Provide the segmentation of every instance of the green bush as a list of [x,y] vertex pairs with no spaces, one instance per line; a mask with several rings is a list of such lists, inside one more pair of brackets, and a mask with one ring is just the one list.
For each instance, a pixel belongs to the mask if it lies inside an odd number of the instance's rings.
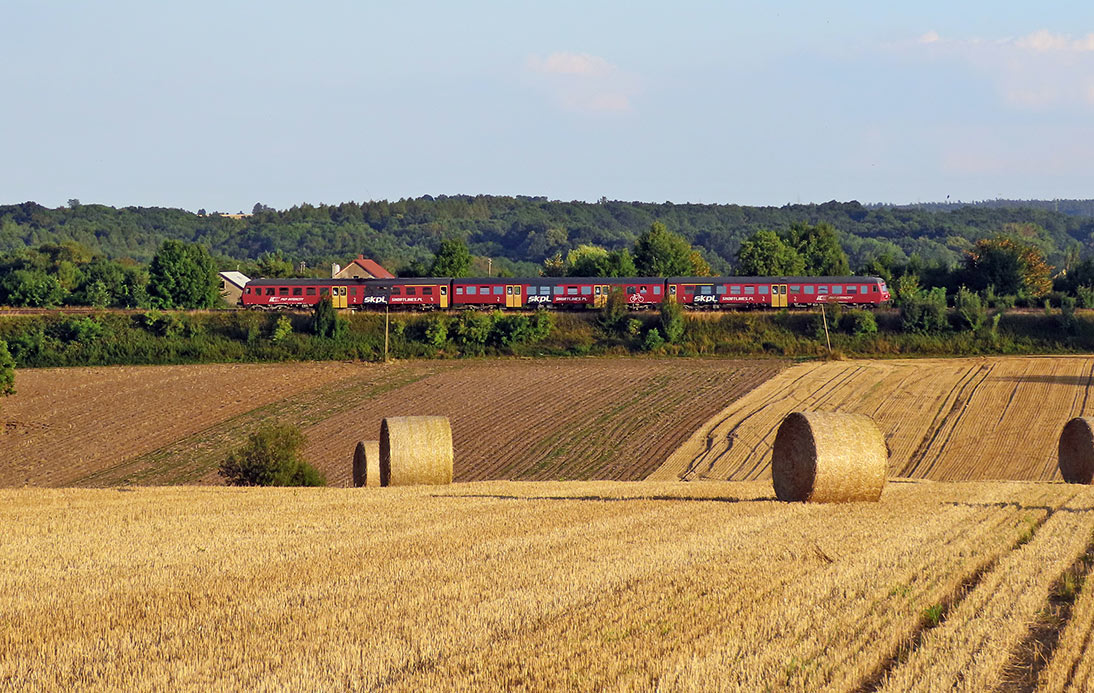
[[322,473],[301,459],[299,451],[306,440],[298,428],[289,424],[268,423],[263,425],[255,432],[250,435],[246,443],[229,454],[219,469],[220,476],[224,477],[228,485],[241,486],[322,486],[326,484]]
[[293,332],[292,322],[288,316],[282,315],[277,319],[270,337],[271,342],[275,343],[280,343],[289,337]]
[[682,341],[686,328],[686,323],[684,319],[682,307],[674,301],[666,300],[661,304],[660,315],[661,329],[667,342],[673,344],[677,344]]
[[448,340],[448,320],[446,316],[442,315],[437,315],[425,327],[424,335],[427,343],[437,348],[443,348]]
[[1094,287],[1088,286],[1080,286],[1076,288],[1077,294],[1081,308],[1088,309],[1094,308]]
[[984,324],[987,318],[987,312],[979,295],[962,286],[958,291],[955,297],[954,322],[957,329],[972,331],[978,331]]
[[665,341],[656,327],[653,327],[647,331],[642,343],[643,350],[647,352],[653,352],[661,349],[664,345]]
[[857,309],[845,312],[840,318],[839,323],[839,327],[843,332],[857,336],[869,336],[874,335],[879,331],[874,314],[866,310]]
[[15,362],[8,348],[7,344],[4,340],[0,340],[0,396],[4,396],[14,394],[15,366]]

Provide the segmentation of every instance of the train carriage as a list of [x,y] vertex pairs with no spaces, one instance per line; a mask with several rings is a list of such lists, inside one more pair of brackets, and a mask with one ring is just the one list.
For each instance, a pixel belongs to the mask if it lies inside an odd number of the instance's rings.
[[351,279],[254,279],[245,286],[240,302],[245,307],[272,309],[302,307],[313,307],[323,298],[329,296],[335,308],[364,308],[385,306],[447,309],[449,305],[449,288],[451,280],[447,278]]
[[453,306],[461,307],[536,308],[542,307],[599,308],[606,304],[609,295],[616,290],[623,292],[630,304],[637,308],[660,304],[663,299],[664,283],[662,278],[539,277],[541,278],[489,279],[476,278],[453,280]]
[[730,305],[779,308],[835,303],[876,306],[891,299],[884,280],[876,277],[799,277],[785,276],[781,277],[671,277],[666,280],[667,291],[670,299],[690,308],[722,308]]

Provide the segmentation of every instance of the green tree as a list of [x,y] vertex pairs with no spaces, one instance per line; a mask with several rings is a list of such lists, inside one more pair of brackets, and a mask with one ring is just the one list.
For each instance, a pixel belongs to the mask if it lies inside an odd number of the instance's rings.
[[4,340],[0,339],[0,396],[4,396],[14,394],[15,390],[14,386],[15,376],[15,363],[7,344]]
[[841,247],[836,229],[825,221],[813,226],[800,223],[792,224],[785,235],[784,241],[798,252],[804,263],[804,273],[817,276],[845,276],[850,274],[850,266],[848,257]]
[[637,271],[632,257],[628,249],[609,251],[603,247],[587,244],[582,244],[567,254],[566,261],[565,276],[582,277],[612,277],[635,276]]
[[704,276],[709,274],[710,268],[698,253],[694,251],[685,238],[668,230],[662,222],[654,222],[649,229],[640,236],[635,243],[634,264],[638,274],[642,276],[660,277],[677,276]]
[[165,240],[150,264],[148,292],[156,307],[197,309],[212,307],[219,299],[217,275],[213,261],[204,246],[171,239]]
[[264,278],[283,278],[292,277],[295,273],[292,262],[287,259],[280,250],[273,253],[266,253],[261,256],[256,263],[260,276]]
[[1033,297],[1042,297],[1052,289],[1051,270],[1040,251],[1035,246],[1002,236],[992,238],[979,240],[966,256],[964,278],[969,288],[976,290],[984,290],[991,286],[997,294],[1008,295],[1023,293]]
[[449,277],[458,278],[467,276],[471,265],[471,256],[466,244],[462,239],[453,238],[442,241],[442,242],[430,269],[430,277]]
[[541,272],[541,276],[550,277],[561,277],[566,275],[566,262],[560,251],[554,255],[544,260]]
[[739,273],[746,276],[785,276],[800,275],[804,273],[804,261],[795,249],[782,240],[776,232],[768,230],[760,230],[742,243],[737,255]]
[[290,424],[266,423],[249,436],[246,443],[230,453],[220,466],[219,473],[228,485],[241,486],[325,486],[325,479],[321,473],[302,459],[299,452],[306,439],[298,428]]
[[17,306],[50,307],[59,305],[64,299],[66,292],[56,278],[38,270],[26,270],[20,269],[12,272],[6,276],[0,284],[0,292],[3,296],[3,302],[9,305]]
[[664,334],[665,340],[673,344],[679,343],[682,339],[684,335],[686,325],[682,307],[674,301],[666,300],[661,304],[660,313],[661,330]]
[[314,335],[321,338],[337,340],[343,338],[348,331],[348,321],[338,315],[329,296],[325,296],[317,303],[313,313],[312,330]]

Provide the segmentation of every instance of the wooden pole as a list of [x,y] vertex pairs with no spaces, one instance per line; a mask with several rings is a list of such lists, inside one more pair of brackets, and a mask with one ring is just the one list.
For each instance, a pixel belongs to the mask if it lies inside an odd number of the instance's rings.
[[829,332],[826,317],[826,304],[822,302],[821,306],[822,318],[826,339],[827,346],[830,356],[832,351],[831,346]]
[[385,335],[384,358],[384,362],[388,364],[389,358],[389,305],[385,304]]

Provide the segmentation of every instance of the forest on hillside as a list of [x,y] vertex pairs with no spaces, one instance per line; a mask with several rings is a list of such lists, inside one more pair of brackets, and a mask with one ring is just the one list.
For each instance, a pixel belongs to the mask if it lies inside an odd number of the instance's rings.
[[974,205],[866,206],[854,201],[777,207],[601,201],[595,203],[555,201],[540,197],[477,196],[424,196],[396,201],[348,202],[335,205],[300,204],[281,211],[256,203],[253,215],[238,218],[166,208],[114,207],[70,201],[67,207],[48,208],[33,202],[0,206],[0,253],[73,240],[102,257],[148,263],[166,238],[204,244],[224,269],[279,251],[288,260],[318,268],[365,253],[393,270],[430,260],[444,239],[458,238],[466,242],[473,255],[492,259],[493,270],[513,274],[537,274],[544,260],[587,243],[613,250],[629,247],[654,222],[660,222],[698,248],[715,273],[732,273],[741,243],[761,229],[784,231],[794,224],[828,223],[834,227],[854,269],[882,256],[901,264],[914,256],[928,264],[956,266],[977,240],[1004,233],[1037,247],[1052,266],[1065,267],[1094,254],[1094,201],[993,201]]

